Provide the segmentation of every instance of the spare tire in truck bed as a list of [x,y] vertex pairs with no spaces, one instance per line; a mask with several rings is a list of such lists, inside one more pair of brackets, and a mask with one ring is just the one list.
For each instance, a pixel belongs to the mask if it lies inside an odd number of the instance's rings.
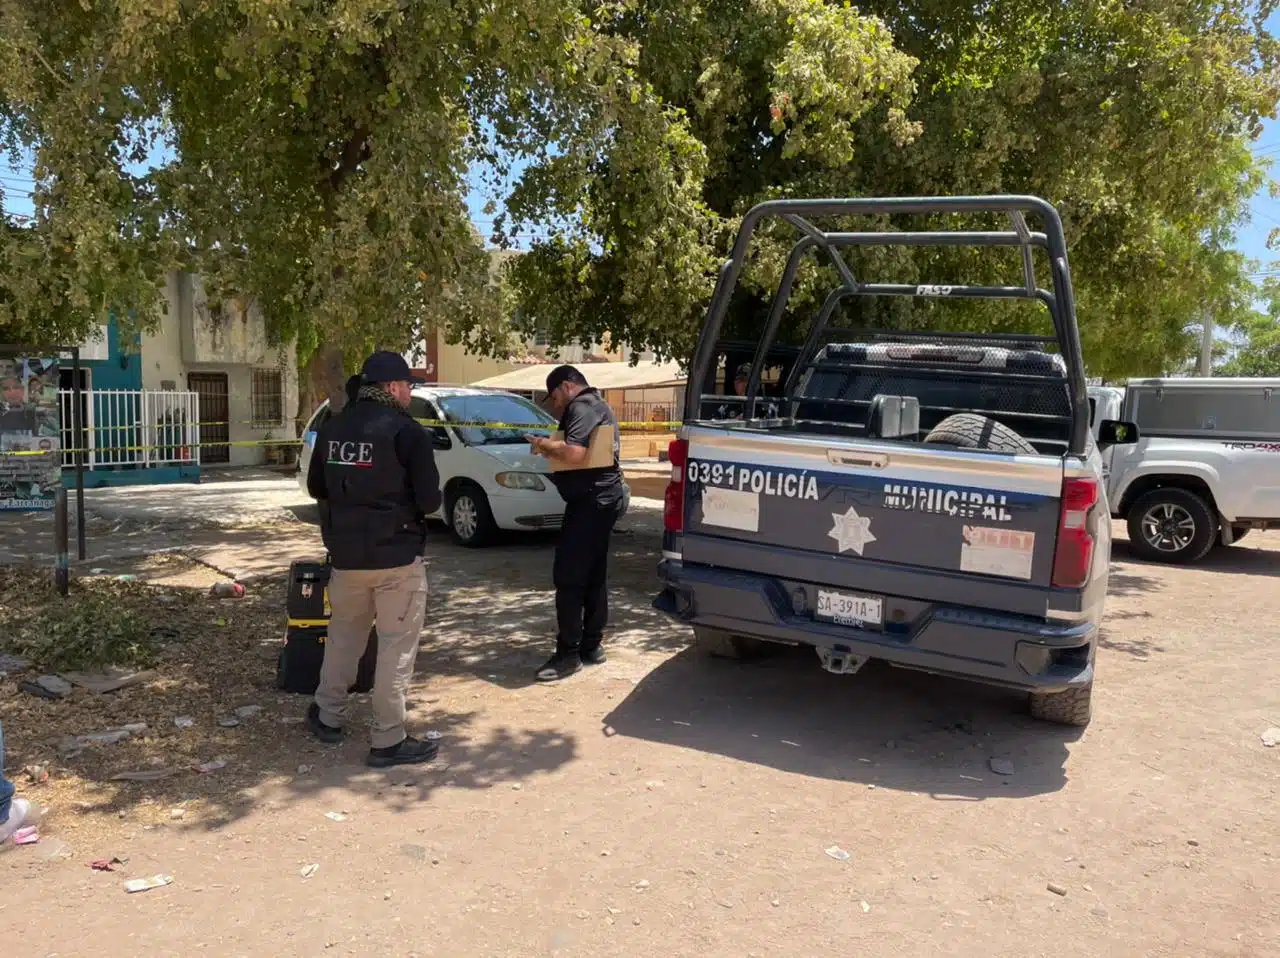
[[923,442],[952,445],[962,448],[979,449],[1014,453],[1037,454],[1036,448],[1017,433],[995,420],[975,414],[961,413],[945,418],[927,434]]

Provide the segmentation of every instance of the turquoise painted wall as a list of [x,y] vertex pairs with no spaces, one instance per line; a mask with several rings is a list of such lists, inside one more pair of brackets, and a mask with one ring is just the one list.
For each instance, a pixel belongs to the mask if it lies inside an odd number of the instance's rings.
[[[142,390],[142,364],[138,347],[141,339],[135,334],[131,343],[122,337],[114,312],[110,312],[108,320],[108,359],[101,361],[83,361],[82,366],[91,370],[91,386],[95,389],[123,389]],[[127,354],[122,348],[128,344],[133,351]]]
[[[109,425],[99,419],[94,430],[96,447],[100,450],[99,468],[84,473],[86,488],[142,483],[199,482],[200,470],[198,464],[142,468],[128,466],[113,470],[109,465],[118,459],[108,451],[114,446],[132,446],[143,442],[143,431],[132,421]],[[111,311],[108,318],[108,360],[83,361],[81,365],[90,372],[90,382],[93,390],[139,390],[143,389],[142,360],[139,349],[140,337],[135,334],[131,341],[122,335],[115,314]],[[74,469],[64,469],[64,484],[74,488]],[[107,405],[98,404],[100,418]],[[119,458],[132,458],[132,454],[119,454]],[[131,346],[131,352],[125,352],[125,346]]]

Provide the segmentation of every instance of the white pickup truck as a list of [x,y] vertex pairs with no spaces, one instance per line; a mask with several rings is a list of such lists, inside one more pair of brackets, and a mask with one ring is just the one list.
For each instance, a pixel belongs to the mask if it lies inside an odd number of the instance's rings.
[[1140,438],[1136,444],[1111,446],[1103,452],[1104,474],[1113,517],[1126,520],[1133,554],[1147,560],[1186,564],[1202,559],[1216,544],[1232,545],[1254,529],[1280,528],[1280,378],[1168,378],[1130,380],[1124,388],[1097,386],[1088,389],[1095,431],[1103,421],[1122,419],[1137,424]]

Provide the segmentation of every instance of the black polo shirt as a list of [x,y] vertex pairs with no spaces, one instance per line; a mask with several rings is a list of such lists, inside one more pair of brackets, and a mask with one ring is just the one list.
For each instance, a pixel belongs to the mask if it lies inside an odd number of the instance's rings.
[[620,443],[616,418],[611,408],[596,389],[587,387],[571,400],[565,410],[559,425],[566,444],[587,448],[594,430],[603,425],[614,425],[614,449],[613,464],[605,468],[569,470],[551,473],[551,478],[566,503],[592,497],[601,505],[608,505],[623,497],[623,480],[619,465]]

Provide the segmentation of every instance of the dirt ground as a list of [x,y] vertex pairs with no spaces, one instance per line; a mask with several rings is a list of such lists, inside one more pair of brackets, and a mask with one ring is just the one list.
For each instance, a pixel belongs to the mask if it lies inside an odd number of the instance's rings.
[[[441,760],[429,768],[375,774],[361,764],[366,745],[357,734],[337,748],[314,744],[297,723],[306,701],[274,692],[268,656],[280,629],[279,580],[260,579],[243,607],[202,599],[213,572],[188,560],[147,560],[142,586],[170,596],[177,627],[225,616],[223,656],[199,644],[167,653],[165,681],[115,694],[112,721],[150,720],[157,733],[63,761],[50,743],[65,731],[67,702],[22,702],[11,681],[0,688],[10,773],[36,761],[51,763],[49,784],[18,783],[28,797],[53,805],[37,846],[0,848],[0,936],[6,955],[270,955],[519,956],[697,955],[1052,956],[1280,956],[1280,827],[1275,814],[1280,748],[1264,748],[1259,734],[1280,722],[1276,599],[1280,534],[1253,537],[1189,570],[1134,562],[1123,539],[1115,543],[1110,610],[1099,656],[1094,722],[1083,734],[1032,722],[1009,693],[872,665],[854,677],[830,676],[804,653],[747,665],[707,660],[686,647],[690,635],[649,609],[658,544],[655,522],[640,518],[614,544],[610,662],[550,688],[529,682],[550,641],[549,540],[523,538],[480,552],[431,537],[433,601],[411,697],[416,726],[442,732]],[[160,782],[110,782],[110,773],[135,764],[183,769]],[[237,728],[218,728],[217,717],[244,703],[264,708]],[[172,874],[171,886],[126,895],[125,879]],[[116,856],[128,862],[112,874],[90,870],[86,862]],[[187,765],[218,756],[227,767],[201,776]],[[188,708],[196,729],[157,728]],[[1013,775],[992,774],[990,758],[1012,760]]]

